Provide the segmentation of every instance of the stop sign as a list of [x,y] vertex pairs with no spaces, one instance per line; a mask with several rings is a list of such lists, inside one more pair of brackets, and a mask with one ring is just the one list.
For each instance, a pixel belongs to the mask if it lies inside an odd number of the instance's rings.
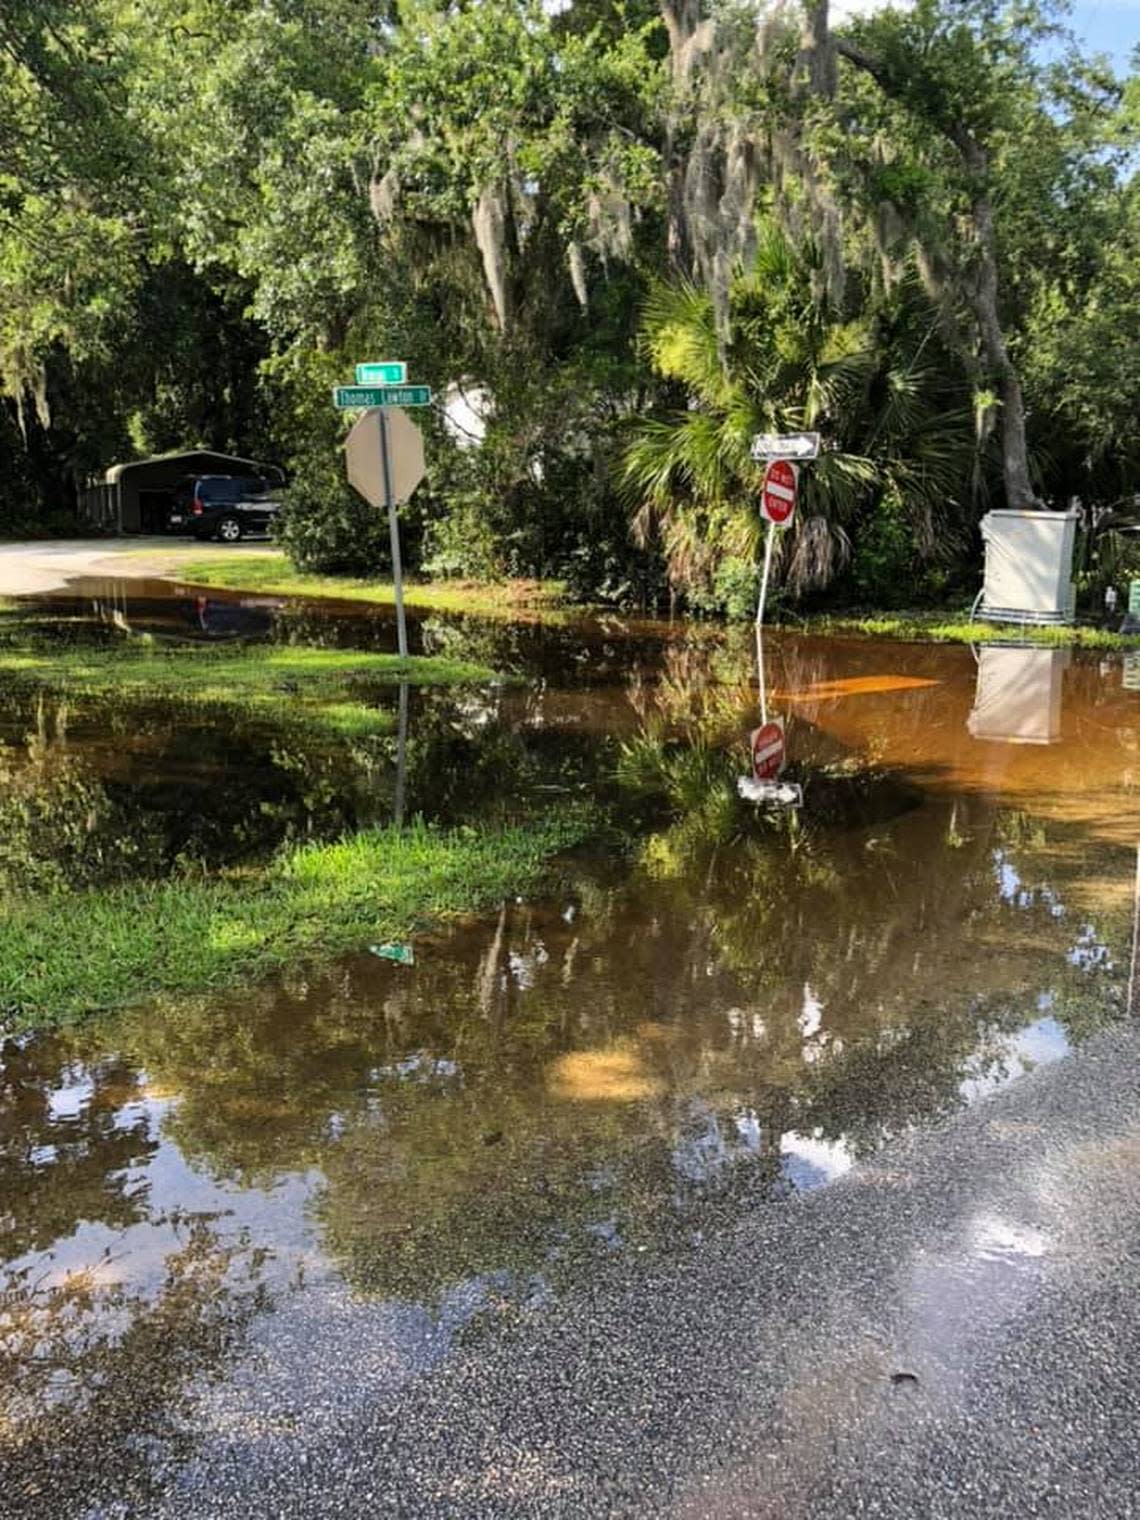
[[750,737],[753,773],[754,778],[759,781],[776,779],[782,772],[785,761],[785,739],[783,721],[777,718],[770,721],[753,731]]
[[388,457],[388,472],[386,478],[383,454],[384,437],[380,426],[381,408],[371,408],[358,419],[349,433],[345,446],[348,481],[375,508],[386,506],[386,480],[390,484],[394,503],[401,504],[409,498],[425,475],[425,460],[422,433],[401,407],[385,408]]
[[793,517],[796,502],[797,478],[795,466],[786,460],[774,459],[768,465],[765,473],[761,503],[761,516],[775,526],[787,526]]

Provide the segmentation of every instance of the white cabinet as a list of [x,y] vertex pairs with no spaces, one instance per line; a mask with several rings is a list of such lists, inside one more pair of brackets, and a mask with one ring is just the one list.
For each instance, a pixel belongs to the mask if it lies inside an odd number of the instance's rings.
[[1016,622],[1063,623],[1073,620],[1072,564],[1077,520],[1076,512],[993,510],[983,518],[981,526],[985,549],[985,575],[981,615],[992,620]]

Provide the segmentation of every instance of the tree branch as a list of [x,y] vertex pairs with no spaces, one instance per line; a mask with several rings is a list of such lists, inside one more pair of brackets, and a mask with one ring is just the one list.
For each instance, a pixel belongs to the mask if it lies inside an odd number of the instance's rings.
[[895,91],[889,74],[880,62],[849,39],[833,36],[834,45],[838,54],[874,79],[887,95],[893,95]]

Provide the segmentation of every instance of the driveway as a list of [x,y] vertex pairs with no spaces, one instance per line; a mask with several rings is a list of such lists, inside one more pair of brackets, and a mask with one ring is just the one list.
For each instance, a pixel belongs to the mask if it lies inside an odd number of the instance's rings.
[[[214,553],[232,554],[235,550],[206,543],[176,541],[165,537],[135,537],[123,539],[95,539],[0,543],[0,596],[34,595],[59,590],[72,580],[83,576],[105,576],[128,579],[144,579],[176,574],[184,563],[205,559]],[[257,543],[240,546],[239,552],[256,555],[272,552],[272,545]]]

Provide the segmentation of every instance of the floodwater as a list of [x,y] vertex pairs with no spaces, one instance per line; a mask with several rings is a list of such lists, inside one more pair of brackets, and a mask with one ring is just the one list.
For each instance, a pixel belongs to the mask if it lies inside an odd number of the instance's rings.
[[[345,1347],[344,1403],[426,1372],[493,1319],[557,1314],[560,1296],[632,1258],[651,1270],[684,1260],[710,1232],[834,1182],[893,1137],[980,1100],[1127,1011],[1133,999],[1140,828],[1140,675],[1130,660],[1014,646],[979,650],[771,634],[763,651],[767,709],[786,718],[787,777],[803,786],[803,807],[767,814],[736,796],[759,711],[752,633],[609,619],[523,626],[435,616],[414,620],[414,648],[465,653],[514,677],[490,690],[412,692],[405,773],[407,812],[450,824],[531,813],[569,796],[600,796],[615,819],[604,840],[552,864],[544,893],[417,936],[413,967],[360,954],[256,988],[97,1018],[59,1035],[0,1034],[0,1473],[16,1514],[110,1513],[195,1456],[195,1401],[220,1385],[236,1416],[255,1381],[281,1429],[301,1417],[307,1352],[322,1340]],[[280,844],[391,818],[396,738],[336,746],[209,711],[93,704],[65,712],[16,691],[0,695],[0,892],[162,874],[177,866],[262,859]],[[43,637],[111,643],[128,630],[174,639],[259,639],[387,649],[393,641],[389,615],[85,582],[24,610]]]

